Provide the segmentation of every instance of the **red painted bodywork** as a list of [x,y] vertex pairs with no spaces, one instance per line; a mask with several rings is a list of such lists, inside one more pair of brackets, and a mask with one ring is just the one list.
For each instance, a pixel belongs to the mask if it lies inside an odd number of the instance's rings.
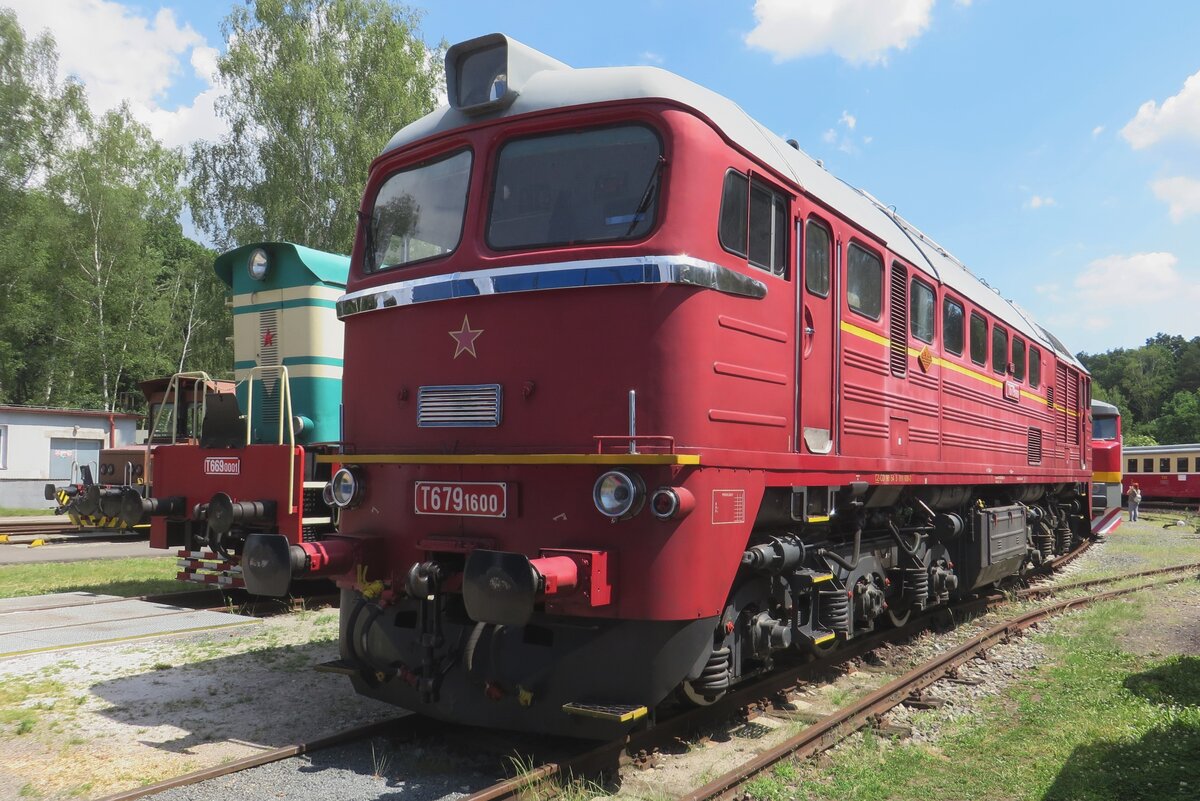
[[[607,467],[591,465],[361,465],[366,488],[362,504],[341,514],[340,535],[381,540],[387,562],[369,568],[399,593],[410,564],[461,549],[436,547],[437,539],[523,553],[532,558],[556,548],[607,553],[611,603],[570,609],[577,616],[681,621],[720,614],[767,486],[1087,483],[1091,475],[1086,376],[1042,345],[1042,385],[1004,386],[1012,380],[942,350],[940,336],[931,354],[955,367],[908,358],[906,378],[890,373],[887,320],[871,321],[850,311],[841,288],[844,266],[825,302],[804,295],[792,251],[787,277],[769,275],[722,249],[717,237],[721,182],[728,168],[757,174],[793,196],[790,217],[796,224],[816,215],[832,229],[834,243],[858,242],[882,255],[886,273],[895,259],[879,243],[816,199],[729,144],[706,120],[663,101],[644,101],[528,115],[451,132],[381,159],[372,168],[364,214],[382,181],[396,168],[469,146],[476,152],[463,235],[456,253],[424,264],[362,275],[363,241],[357,242],[348,292],[457,271],[628,256],[685,254],[737,270],[768,285],[766,297],[754,299],[680,285],[598,287],[475,297],[384,309],[345,317],[344,435],[349,465],[355,454],[595,454],[597,438],[628,433],[627,393],[637,391],[637,431],[674,438],[676,453],[700,455],[701,466],[637,466],[649,494],[661,486],[684,486],[696,499],[695,510],[681,519],[657,520],[645,509],[630,520],[611,522],[592,505],[592,485]],[[493,253],[485,244],[484,230],[493,151],[503,137],[616,122],[651,124],[663,139],[666,164],[656,226],[642,241]],[[505,387],[503,423],[495,428],[418,428],[415,418],[419,386],[496,383]],[[416,481],[507,482],[514,495],[504,519],[416,516],[412,492]],[[829,426],[837,430],[831,454],[813,454],[796,443],[803,428]],[[1031,426],[1043,431],[1040,463],[1031,465],[1026,439]],[[454,336],[469,319],[475,354],[457,352]],[[950,292],[969,314],[975,308],[961,292]],[[742,510],[729,508],[730,492],[744,496]],[[1054,383],[1053,407],[1045,398]]]
[[[253,445],[237,449],[201,448],[196,445],[157,446],[152,453],[155,496],[161,498],[181,496],[186,498],[185,509],[190,517],[196,505],[209,502],[216,493],[225,492],[235,501],[273,500],[277,502],[276,519],[279,530],[293,544],[300,543],[301,537],[304,448],[285,445]],[[153,517],[151,525],[151,548],[169,548],[166,517]],[[235,476],[228,473],[210,474],[205,471],[205,459],[237,460],[238,472]],[[289,474],[288,465],[289,456],[295,465],[295,484],[291,502],[287,503]]]

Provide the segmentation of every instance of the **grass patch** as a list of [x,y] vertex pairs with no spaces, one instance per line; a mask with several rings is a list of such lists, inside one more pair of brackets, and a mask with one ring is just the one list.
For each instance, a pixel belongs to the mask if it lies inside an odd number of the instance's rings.
[[35,730],[40,719],[40,713],[53,708],[56,699],[63,689],[63,685],[53,681],[30,681],[20,678],[10,677],[0,683],[0,730],[6,735],[25,735]]
[[[802,779],[787,788],[789,798],[924,801],[932,798],[987,799],[994,801],[1180,801],[1200,798],[1200,658],[1181,656],[1155,660],[1122,651],[1121,632],[1155,619],[1157,604],[1171,604],[1175,590],[1161,590],[1152,599],[1108,603],[1087,609],[1059,623],[1052,634],[1036,635],[1049,649],[1053,659],[997,697],[980,704],[982,715],[945,725],[935,747],[911,743],[888,743],[869,735],[845,747],[823,769],[804,764]],[[778,798],[779,787],[762,786],[762,798]]]
[[54,514],[54,508],[38,509],[12,508],[4,507],[0,507],[0,517],[17,517],[46,516]]
[[173,558],[138,557],[123,559],[0,565],[0,598],[67,592],[88,592],[126,597],[180,591],[184,588],[175,578],[178,569]]

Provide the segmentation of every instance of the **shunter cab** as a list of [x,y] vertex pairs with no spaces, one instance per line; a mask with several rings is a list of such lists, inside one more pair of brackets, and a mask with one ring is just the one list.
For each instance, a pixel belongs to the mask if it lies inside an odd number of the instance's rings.
[[74,524],[87,528],[133,528],[146,524],[130,524],[122,514],[122,503],[132,504],[152,495],[148,473],[150,452],[155,446],[174,442],[197,443],[208,399],[234,392],[234,381],[184,378],[179,395],[183,404],[178,411],[164,403],[172,378],[164,377],[141,382],[139,386],[146,403],[147,438],[145,444],[100,450],[95,477],[87,468],[80,483],[58,487],[47,484],[46,497],[59,503],[58,513],[68,515]]
[[[283,595],[288,583],[245,582],[242,567],[243,546],[249,533],[270,535],[269,542],[313,548],[334,529],[333,509],[323,496],[331,469],[314,458],[331,450],[330,444],[339,440],[342,367],[342,326],[334,314],[334,302],[344,291],[349,258],[289,243],[271,242],[243,246],[219,255],[213,268],[232,291],[236,393],[208,407],[197,442],[156,447],[151,465],[154,493],[132,517],[151,520],[151,546],[180,549],[180,580],[245,588],[256,594]],[[176,376],[166,401],[178,403],[187,398],[186,375]]]
[[1086,534],[1090,461],[1086,373],[1070,351],[889,208],[832,177],[820,165],[756,123],[730,100],[655,68],[574,69],[498,34],[451,46],[445,59],[450,103],[399,131],[372,166],[365,192],[347,292],[337,303],[347,338],[342,451],[316,457],[332,469],[328,498],[340,509],[337,533],[322,541],[322,558],[263,532],[247,536],[243,567],[255,580],[318,573],[336,577],[341,589],[341,658],[326,668],[348,674],[359,692],[432,716],[472,724],[594,737],[614,736],[674,694],[704,704],[780,659],[826,648],[1040,565]]

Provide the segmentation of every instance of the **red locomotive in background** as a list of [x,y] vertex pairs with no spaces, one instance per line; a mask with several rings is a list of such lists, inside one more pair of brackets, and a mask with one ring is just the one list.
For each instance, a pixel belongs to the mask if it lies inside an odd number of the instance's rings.
[[[346,327],[342,452],[319,458],[339,465],[328,490],[340,513],[325,572],[341,576],[341,660],[327,667],[350,674],[358,691],[429,715],[476,724],[603,737],[644,716],[672,693],[701,704],[790,655],[823,649],[1035,567],[1089,533],[1089,376],[1067,348],[888,207],[835,178],[799,149],[768,133],[729,100],[657,68],[572,69],[497,33],[456,45],[446,55],[450,104],[400,131],[371,168],[347,288],[337,307]],[[276,575],[305,555],[253,533],[246,540],[246,569]]]

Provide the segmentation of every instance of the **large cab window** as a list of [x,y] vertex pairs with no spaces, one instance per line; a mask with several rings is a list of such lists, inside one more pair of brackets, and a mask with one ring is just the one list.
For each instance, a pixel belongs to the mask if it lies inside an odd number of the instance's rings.
[[494,249],[530,248],[642,238],[654,225],[663,167],[662,144],[654,130],[642,125],[625,125],[515,139],[504,144],[499,151],[487,229],[487,243]]
[[446,255],[456,249],[461,237],[472,159],[471,151],[464,150],[393,173],[388,177],[376,195],[367,233],[365,270],[371,272]]

